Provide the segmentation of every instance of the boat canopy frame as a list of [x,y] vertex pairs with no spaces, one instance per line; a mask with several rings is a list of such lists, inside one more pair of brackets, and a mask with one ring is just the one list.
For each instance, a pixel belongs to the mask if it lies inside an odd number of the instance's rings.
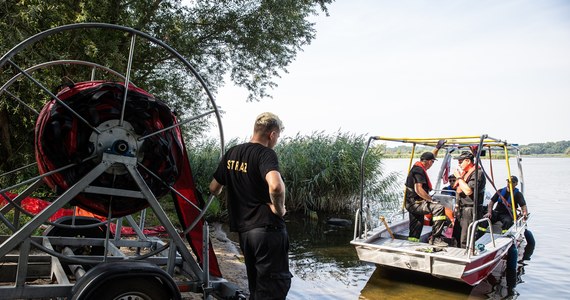
[[[486,172],[482,163],[481,158],[484,150],[488,150],[490,154],[492,150],[502,152],[506,163],[507,177],[510,193],[511,204],[514,223],[518,224],[513,192],[513,185],[511,178],[510,152],[515,154],[521,187],[521,192],[524,192],[524,176],[522,168],[520,149],[518,144],[510,143],[505,140],[494,138],[486,134],[476,136],[458,136],[421,138],[403,137],[370,136],[360,161],[360,200],[355,229],[355,236],[360,235],[366,231],[364,217],[364,200],[365,180],[364,161],[369,149],[375,141],[398,142],[412,145],[412,150],[407,170],[408,173],[416,156],[416,146],[435,147],[441,139],[446,141],[442,148],[446,150],[442,166],[439,172],[437,182],[435,186],[437,191],[440,186],[445,165],[451,161],[451,153],[457,150],[469,150],[474,156],[474,163],[481,168],[475,168],[475,176],[478,176],[478,171],[483,171],[488,180],[496,191],[494,176],[492,173],[492,154],[489,155],[491,170],[491,176]],[[405,213],[405,205],[406,189],[404,189],[403,202],[401,212]],[[476,204],[480,202],[478,193],[475,193],[474,200]],[[474,212],[473,220],[476,220],[476,215],[477,210],[473,210]],[[477,182],[474,190],[478,190]]]

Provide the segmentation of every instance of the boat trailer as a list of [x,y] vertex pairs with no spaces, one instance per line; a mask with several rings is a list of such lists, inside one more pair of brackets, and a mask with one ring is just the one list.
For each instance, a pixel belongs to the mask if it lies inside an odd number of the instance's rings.
[[[209,238],[208,225],[203,216],[214,197],[203,201],[195,186],[181,130],[183,124],[215,116],[220,130],[220,154],[224,144],[220,113],[205,82],[189,62],[165,43],[141,31],[117,25],[98,23],[79,23],[52,28],[26,39],[0,58],[1,74],[14,74],[0,88],[0,101],[23,120],[22,109],[27,118],[36,118],[34,136],[25,140],[34,142],[35,153],[28,155],[36,161],[0,173],[0,178],[17,178],[17,182],[7,187],[0,187],[0,223],[9,234],[0,236],[0,299],[182,299],[185,293],[199,293],[206,299],[245,299],[243,293],[234,285],[222,277]],[[207,104],[196,116],[179,121],[167,105],[134,84],[131,79],[138,41],[143,49],[155,47],[174,60],[203,90]],[[126,39],[125,72],[121,73],[101,63],[85,59],[61,59],[44,62],[26,58],[33,56],[34,48],[59,37],[81,36],[86,32],[99,30]],[[76,74],[91,74],[82,82],[67,82],[56,93],[47,87],[47,74],[70,69],[84,69]],[[25,208],[26,203],[49,189],[55,194],[38,214],[31,214]],[[153,236],[145,232],[148,207],[163,230],[161,236]],[[179,228],[172,222],[164,208],[167,201],[173,202],[180,219]],[[134,236],[122,234],[123,225],[133,228]],[[68,78],[66,73],[58,78]],[[53,218],[63,212],[63,217]]]

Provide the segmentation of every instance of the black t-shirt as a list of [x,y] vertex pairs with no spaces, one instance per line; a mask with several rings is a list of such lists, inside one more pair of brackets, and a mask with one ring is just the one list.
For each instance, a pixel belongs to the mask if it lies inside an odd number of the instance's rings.
[[277,156],[273,150],[258,143],[246,143],[232,147],[228,150],[221,160],[214,174],[214,178],[222,185],[226,186],[227,194],[227,202],[230,224],[230,230],[236,232],[242,232],[261,227],[268,226],[273,226],[284,229],[285,225],[284,219],[274,214],[268,205],[271,202],[268,185],[265,179],[266,174],[271,171],[279,171],[279,164]]
[[407,189],[406,194],[406,198],[408,202],[412,202],[417,200],[421,200],[421,198],[415,191],[414,187],[416,183],[421,183],[424,190],[429,193],[431,189],[429,187],[428,182],[427,175],[423,169],[419,166],[414,165],[411,169],[406,180],[406,184]]
[[[508,202],[511,206],[511,200],[510,196],[511,196],[510,192],[506,191],[506,187],[496,192],[490,200],[494,203],[499,202],[494,209],[497,213],[502,214],[512,214],[512,208],[505,206],[505,205],[499,195],[500,193]],[[522,193],[516,188],[514,192],[515,203],[515,207],[519,207],[526,206],[526,202]]]
[[463,205],[469,205],[473,206],[476,193],[475,190],[476,183],[478,188],[477,198],[479,207],[483,203],[485,194],[485,189],[486,181],[482,170],[480,169],[475,172],[473,172],[466,182],[473,192],[471,195],[467,195],[463,192],[459,193],[458,198],[459,196],[459,203]]

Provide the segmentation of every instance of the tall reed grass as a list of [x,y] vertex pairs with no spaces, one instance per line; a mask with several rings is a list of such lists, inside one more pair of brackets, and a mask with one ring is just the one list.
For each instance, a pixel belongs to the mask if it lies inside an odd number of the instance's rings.
[[[283,140],[276,148],[281,164],[281,169],[287,188],[287,206],[289,210],[298,211],[339,212],[354,212],[358,206],[360,194],[360,162],[367,140],[364,136],[338,132],[332,135],[328,135],[321,132],[315,132],[308,136],[297,135]],[[383,176],[381,165],[382,153],[373,148],[366,157],[364,164],[364,177],[366,182],[365,193],[367,197],[381,198],[388,202],[395,201],[396,197],[392,187],[396,179],[394,175]]]
[[[321,132],[315,132],[310,135],[299,135],[283,138],[278,144],[275,149],[280,161],[281,173],[284,179],[287,190],[286,205],[289,212],[306,212],[313,211],[329,213],[335,213],[339,212],[352,213],[358,208],[360,192],[360,160],[367,141],[366,136],[347,133],[326,134]],[[385,207],[397,207],[400,190],[394,188],[399,179],[393,174],[384,174],[381,166],[382,154],[378,148],[371,149],[364,162],[365,168],[364,176],[366,184],[365,196],[374,199]],[[210,139],[191,146],[188,151],[197,188],[203,195],[207,195],[209,183],[219,160],[219,146]],[[225,217],[225,205],[221,204],[216,206],[217,211],[210,212],[210,217]],[[227,148],[239,143],[234,139],[228,143]]]
[[[219,162],[221,156],[220,149],[220,145],[219,141],[212,139],[206,139],[198,141],[193,141],[187,148],[188,157],[189,159],[195,184],[200,196],[202,196],[204,201],[208,201],[209,189],[209,184],[213,178],[213,174]],[[207,218],[212,219],[225,219],[227,216],[227,211],[224,204],[217,198],[213,200],[213,201],[206,215]],[[231,139],[224,147],[227,149],[239,143],[237,139]]]

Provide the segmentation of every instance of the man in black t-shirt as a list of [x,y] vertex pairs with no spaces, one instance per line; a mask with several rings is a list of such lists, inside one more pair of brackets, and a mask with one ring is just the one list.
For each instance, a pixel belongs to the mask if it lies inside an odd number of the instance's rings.
[[408,240],[416,242],[419,242],[423,226],[424,214],[432,214],[433,225],[432,232],[432,236],[429,242],[435,246],[444,247],[448,245],[442,238],[442,234],[444,223],[446,219],[444,206],[436,202],[428,193],[432,190],[432,186],[428,176],[427,171],[433,164],[436,158],[438,152],[445,142],[445,140],[440,140],[437,144],[435,149],[431,152],[425,152],[420,157],[420,161],[416,162],[410,170],[405,183],[406,189],[406,208],[409,213],[409,235]]
[[254,126],[254,132],[250,142],[238,145],[229,149],[222,158],[210,184],[210,192],[215,195],[219,195],[224,185],[226,189],[226,195],[231,232],[238,232],[239,236],[240,247],[244,255],[250,294],[250,299],[260,300],[271,299],[285,299],[290,288],[292,275],[289,270],[288,252],[289,248],[289,241],[284,219],[285,211],[285,186],[279,170],[279,164],[277,156],[273,149],[277,142],[283,127],[281,120],[275,115],[271,113],[263,113],[256,118]]
[[[494,226],[496,225],[498,229],[505,230],[511,227],[514,223],[513,212],[511,198],[510,185],[508,184],[505,188],[499,189],[491,199],[488,205],[488,212],[484,217],[490,218]],[[511,182],[513,189],[515,212],[517,207],[521,208],[523,218],[527,218],[528,213],[525,199],[523,195],[516,187],[518,184],[518,178],[515,176],[511,176]],[[499,231],[494,233],[500,233]]]

